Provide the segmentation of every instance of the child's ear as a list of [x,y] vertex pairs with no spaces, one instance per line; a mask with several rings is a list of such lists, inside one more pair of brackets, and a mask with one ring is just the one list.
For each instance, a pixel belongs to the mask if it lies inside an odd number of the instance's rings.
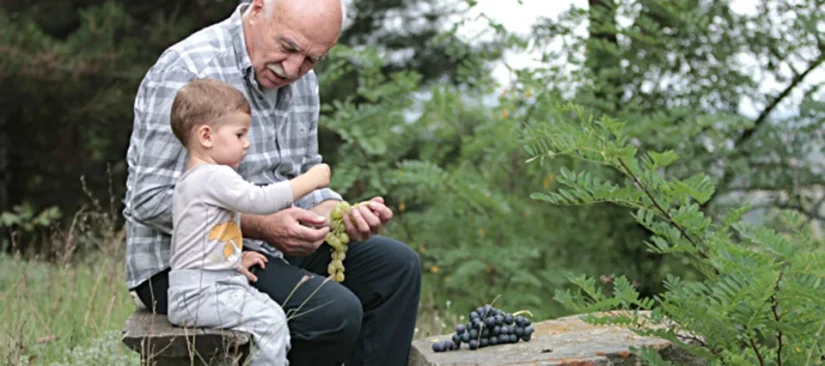
[[213,143],[212,129],[207,125],[202,125],[197,127],[196,131],[196,135],[199,143],[202,147],[207,148],[207,149],[212,147]]

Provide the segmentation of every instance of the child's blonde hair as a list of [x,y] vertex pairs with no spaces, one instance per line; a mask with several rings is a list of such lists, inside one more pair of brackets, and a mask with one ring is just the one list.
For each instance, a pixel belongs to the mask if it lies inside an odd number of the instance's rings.
[[170,120],[172,131],[184,146],[188,146],[194,128],[198,125],[205,124],[213,126],[218,119],[233,112],[240,112],[251,115],[251,108],[248,101],[240,91],[224,82],[212,79],[194,79],[188,83],[177,92],[171,108]]

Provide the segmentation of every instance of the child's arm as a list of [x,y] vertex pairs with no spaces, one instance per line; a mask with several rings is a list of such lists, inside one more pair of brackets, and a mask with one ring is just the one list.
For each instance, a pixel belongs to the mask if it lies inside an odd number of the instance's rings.
[[329,166],[326,164],[318,164],[309,169],[306,173],[300,175],[290,180],[293,194],[293,201],[296,201],[317,189],[324,188],[329,185],[331,172]]
[[296,199],[315,189],[324,187],[329,184],[329,166],[325,168],[321,166],[315,171],[311,170],[305,174],[286,182],[280,182],[264,186],[258,186],[245,180],[236,172],[231,167],[220,166],[211,172],[203,187],[216,205],[235,211],[248,214],[257,214],[261,215],[270,214],[291,206]]

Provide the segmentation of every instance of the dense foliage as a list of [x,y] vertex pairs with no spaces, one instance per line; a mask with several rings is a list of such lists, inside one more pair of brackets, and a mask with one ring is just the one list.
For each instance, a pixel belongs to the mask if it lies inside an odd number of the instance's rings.
[[[557,300],[580,314],[619,309],[632,311],[608,316],[588,316],[587,320],[600,324],[628,324],[640,334],[666,338],[695,354],[722,364],[797,365],[819,362],[825,354],[820,343],[825,323],[822,312],[825,307],[825,240],[812,238],[805,218],[793,211],[782,215],[783,232],[750,222],[742,217],[750,208],[746,205],[714,220],[703,213],[700,207],[714,195],[715,189],[709,177],[702,173],[683,179],[667,178],[660,172],[680,158],[673,150],[642,152],[632,144],[623,124],[605,117],[596,121],[580,107],[564,108],[552,121],[536,125],[526,133],[528,150],[538,162],[564,155],[617,170],[624,178],[621,182],[600,179],[586,170],[575,172],[563,169],[558,181],[563,187],[554,192],[533,194],[536,199],[559,205],[610,203],[631,209],[634,219],[652,233],[647,245],[652,252],[675,257],[688,262],[703,276],[699,280],[687,279],[678,274],[669,274],[665,282],[666,291],[655,296],[641,296],[626,276],[619,276],[606,291],[592,277],[578,276],[573,279],[579,290],[557,292]],[[645,352],[644,357],[647,364],[664,364],[656,352]],[[652,311],[651,315],[636,314],[635,310]]]

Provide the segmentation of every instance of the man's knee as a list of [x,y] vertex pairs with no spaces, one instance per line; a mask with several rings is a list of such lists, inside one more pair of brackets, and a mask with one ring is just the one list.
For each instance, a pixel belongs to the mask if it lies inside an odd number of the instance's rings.
[[349,290],[341,285],[334,282],[328,282],[323,286],[329,286],[323,297],[329,300],[324,300],[319,309],[302,309],[293,314],[288,314],[288,317],[300,317],[300,313],[311,310],[314,320],[320,328],[314,330],[314,332],[324,328],[324,333],[335,339],[350,340],[354,341],[357,337],[361,329],[363,314],[363,309],[360,300]]
[[386,251],[386,265],[390,268],[398,269],[398,270],[408,282],[419,283],[421,276],[420,256],[414,250],[404,243],[394,239],[386,237],[379,236],[374,238],[383,241],[378,245]]
[[329,315],[334,324],[339,324],[337,328],[341,336],[347,335],[354,338],[358,336],[362,322],[363,314],[363,309],[360,300],[350,291],[340,286],[342,290],[329,306],[336,309]]

